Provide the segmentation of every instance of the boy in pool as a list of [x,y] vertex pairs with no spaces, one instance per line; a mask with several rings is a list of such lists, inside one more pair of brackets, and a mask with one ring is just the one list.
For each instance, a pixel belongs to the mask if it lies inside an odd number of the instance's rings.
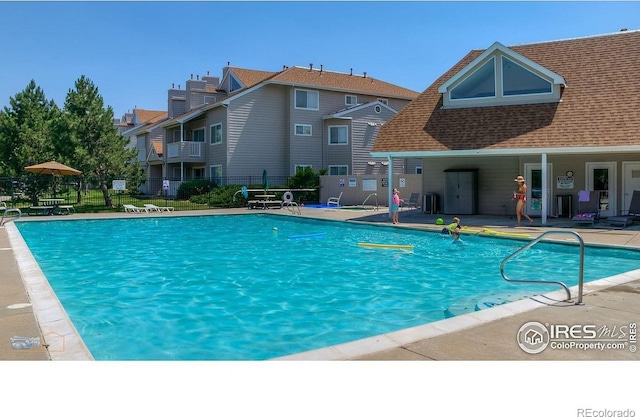
[[458,217],[454,217],[453,222],[442,229],[442,234],[446,234],[453,235],[454,241],[459,239],[461,226],[460,225],[460,220]]

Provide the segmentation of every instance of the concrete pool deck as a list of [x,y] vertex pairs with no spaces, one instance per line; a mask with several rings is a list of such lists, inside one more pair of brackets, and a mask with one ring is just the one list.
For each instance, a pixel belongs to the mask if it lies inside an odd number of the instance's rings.
[[[565,298],[562,290],[416,327],[330,347],[283,357],[277,360],[588,360],[639,360],[639,354],[635,350],[635,341],[629,337],[630,325],[635,326],[640,316],[640,269],[586,284],[582,305],[561,301]],[[12,221],[0,229],[0,360],[91,360],[92,356],[77,333],[20,236]],[[608,228],[601,224],[590,226],[574,225],[568,218],[550,218],[544,227],[537,218],[534,225],[514,228],[515,221],[509,216],[462,216],[463,233],[480,233],[485,228],[504,234],[526,234],[533,238],[547,231],[577,231],[588,245],[605,245],[640,249],[640,222],[621,230]],[[442,217],[447,222],[454,216],[424,214],[418,209],[400,211],[400,225],[391,225],[386,207],[376,211],[302,208],[302,216],[319,219],[364,222],[390,227],[405,227],[438,232],[442,226],[435,226],[435,218]],[[598,335],[593,339],[570,338],[578,346],[572,347],[559,342],[536,354],[525,353],[517,343],[518,332],[528,322],[554,327],[579,325],[572,330],[574,336],[588,335],[589,329],[597,329]],[[45,218],[53,221],[62,220],[148,216],[231,214],[252,214],[260,211],[240,209],[154,214],[75,214],[71,216],[56,216]],[[570,234],[549,235],[549,240],[576,241]],[[607,346],[586,345],[583,341],[613,343],[620,349]],[[292,216],[291,212],[285,209],[267,211],[271,214]],[[44,218],[24,217],[20,221],[38,221]],[[575,301],[578,289],[570,288]],[[594,327],[582,329],[582,325]]]

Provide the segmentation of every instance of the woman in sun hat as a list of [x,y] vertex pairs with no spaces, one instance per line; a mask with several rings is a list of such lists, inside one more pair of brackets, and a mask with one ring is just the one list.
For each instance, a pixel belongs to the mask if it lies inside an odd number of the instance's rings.
[[517,200],[516,206],[517,226],[520,226],[521,221],[521,217],[526,217],[531,225],[533,221],[524,211],[526,201],[527,185],[525,184],[525,180],[523,176],[519,175],[514,181],[518,183],[518,190],[514,192],[513,199]]

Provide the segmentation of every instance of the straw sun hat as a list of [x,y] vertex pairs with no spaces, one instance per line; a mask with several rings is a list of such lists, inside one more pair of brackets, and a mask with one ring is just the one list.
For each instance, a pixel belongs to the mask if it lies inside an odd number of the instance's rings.
[[517,178],[513,181],[518,182],[524,182],[525,180],[523,176],[517,176]]

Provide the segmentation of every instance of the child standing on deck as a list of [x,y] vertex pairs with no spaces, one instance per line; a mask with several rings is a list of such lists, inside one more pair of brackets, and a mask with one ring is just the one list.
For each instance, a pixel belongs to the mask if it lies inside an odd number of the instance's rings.
[[398,218],[399,214],[398,212],[399,210],[399,206],[401,202],[405,201],[399,197],[399,192],[398,190],[394,188],[393,190],[393,194],[391,207],[392,215],[392,220],[393,224],[398,224],[399,222]]

